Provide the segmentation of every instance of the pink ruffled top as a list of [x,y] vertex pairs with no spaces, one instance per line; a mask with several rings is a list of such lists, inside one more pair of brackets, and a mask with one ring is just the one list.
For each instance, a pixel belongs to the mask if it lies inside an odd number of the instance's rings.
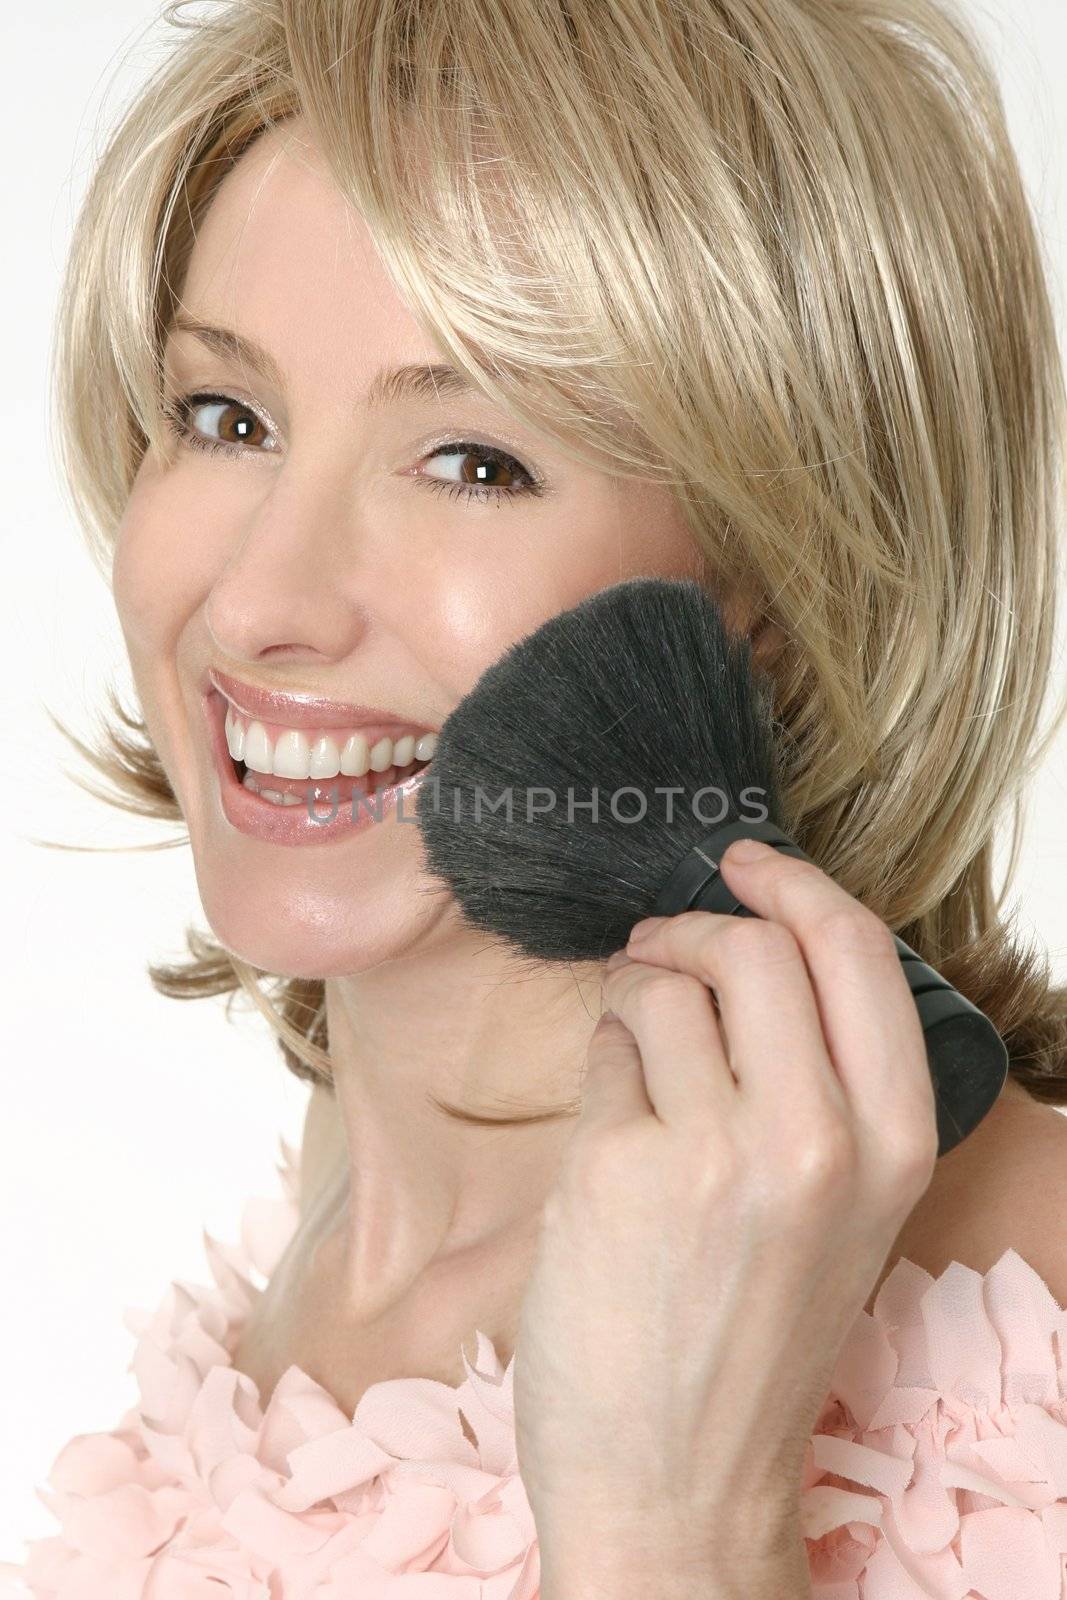
[[[77,1435],[61,1448],[41,1495],[62,1531],[29,1543],[26,1564],[0,1566],[0,1592],[41,1600],[535,1600],[540,1590],[536,1528],[516,1469],[511,1375],[483,1333],[459,1387],[417,1377],[386,1380],[367,1389],[351,1417],[297,1365],[287,1369],[263,1410],[256,1385],[231,1365],[239,1329],[259,1296],[252,1269],[269,1276],[297,1225],[299,1178],[297,1154],[282,1141],[282,1197],[247,1202],[238,1247],[204,1237],[213,1288],[172,1282],[154,1314],[126,1312],[140,1399],[111,1431]],[[805,1462],[801,1501],[815,1600],[1067,1600],[1067,1316],[1034,1269],[1011,1249],[984,1276],[955,1261],[937,1280],[905,1259],[886,1277],[870,1314],[861,1312],[842,1350]]]

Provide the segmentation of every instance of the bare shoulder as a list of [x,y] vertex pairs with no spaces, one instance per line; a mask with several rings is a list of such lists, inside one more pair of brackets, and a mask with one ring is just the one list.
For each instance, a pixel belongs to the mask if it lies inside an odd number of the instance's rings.
[[1060,1306],[1067,1307],[1067,1115],[1054,1107],[1037,1102],[1010,1078],[997,1104],[969,1138],[938,1161],[933,1180],[903,1227],[867,1304],[868,1312],[882,1282],[899,1259],[905,1257],[937,1278],[953,1260],[984,1274],[1011,1248],[1040,1274]]
[[302,1223],[308,1219],[315,1204],[335,1172],[344,1153],[344,1134],[334,1094],[327,1085],[316,1083],[312,1089],[305,1116],[300,1158],[300,1216]]

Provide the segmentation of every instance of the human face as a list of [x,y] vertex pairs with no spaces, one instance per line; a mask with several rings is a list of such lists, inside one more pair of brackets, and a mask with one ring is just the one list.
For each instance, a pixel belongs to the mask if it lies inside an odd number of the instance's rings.
[[[118,536],[113,572],[116,603],[147,725],[186,819],[204,912],[222,945],[264,971],[322,978],[354,972],[459,929],[446,896],[428,894],[412,793],[380,822],[355,827],[344,805],[330,834],[310,820],[306,803],[279,813],[239,788],[230,762],[213,749],[204,697],[211,668],[256,687],[385,709],[395,731],[432,732],[507,646],[585,596],[630,575],[695,576],[700,563],[668,489],[580,466],[546,437],[476,395],[401,401],[367,412],[357,401],[381,367],[442,362],[389,281],[365,225],[332,184],[298,119],[255,142],[225,178],[199,228],[181,298],[181,313],[198,323],[236,331],[269,352],[276,380],[182,330],[167,338],[166,383],[172,401],[193,395],[185,421],[193,438],[232,446],[228,453],[183,444],[172,464],[149,452],[140,466]],[[300,816],[304,842],[270,835]],[[282,711],[268,720],[292,727]]]

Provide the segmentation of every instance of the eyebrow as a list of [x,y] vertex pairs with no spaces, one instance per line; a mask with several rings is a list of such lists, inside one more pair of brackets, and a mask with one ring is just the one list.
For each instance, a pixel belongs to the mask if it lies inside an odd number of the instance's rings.
[[[445,364],[414,363],[378,370],[359,401],[365,410],[374,410],[405,400],[439,399],[461,394],[481,393],[464,372]],[[216,355],[250,367],[278,388],[284,387],[283,375],[271,355],[247,335],[241,335],[231,330],[197,321],[180,312],[173,319],[172,328],[193,335]]]

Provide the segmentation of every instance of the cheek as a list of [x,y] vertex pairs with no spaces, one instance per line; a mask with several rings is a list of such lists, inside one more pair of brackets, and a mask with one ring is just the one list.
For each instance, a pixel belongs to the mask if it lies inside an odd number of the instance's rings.
[[195,511],[190,515],[189,496],[175,493],[173,478],[166,478],[144,465],[136,478],[116,538],[112,571],[112,590],[121,625],[133,663],[144,662],[175,639],[202,597],[205,582],[209,583],[210,545],[206,521],[201,529]]
[[566,512],[530,521],[493,561],[475,560],[467,566],[453,559],[440,581],[438,649],[449,664],[447,678],[456,692],[465,694],[484,670],[510,646],[548,620],[592,594],[619,581],[640,576],[702,579],[704,562],[669,492],[657,484],[618,482],[585,487]]

